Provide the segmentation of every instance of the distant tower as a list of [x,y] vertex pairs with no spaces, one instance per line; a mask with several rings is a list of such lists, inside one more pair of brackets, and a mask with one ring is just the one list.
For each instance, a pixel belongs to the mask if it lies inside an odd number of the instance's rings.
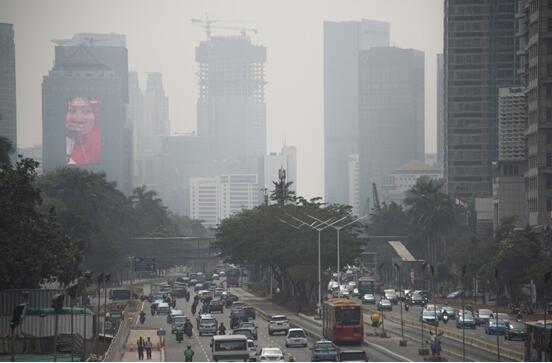
[[363,19],[359,21],[331,22],[324,22],[324,165],[325,201],[329,203],[340,203],[347,204],[349,197],[348,184],[348,161],[349,155],[358,153],[358,144],[359,72],[359,51],[369,49],[373,47],[384,47],[389,46],[389,23]]
[[239,36],[217,36],[201,42],[196,48],[196,60],[199,65],[199,98],[197,103],[198,111],[198,136],[210,138],[215,160],[233,162],[231,173],[256,173],[258,158],[266,154],[266,106],[264,98],[264,64],[266,60],[266,47],[253,45],[249,37],[243,34]]
[[15,156],[17,149],[16,94],[15,52],[13,24],[0,23],[0,135],[11,141],[14,152],[13,156]]

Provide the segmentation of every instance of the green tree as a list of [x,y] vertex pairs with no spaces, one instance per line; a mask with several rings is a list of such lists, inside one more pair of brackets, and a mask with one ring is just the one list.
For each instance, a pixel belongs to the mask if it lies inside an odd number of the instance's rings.
[[441,191],[444,183],[427,177],[420,177],[413,188],[408,191],[404,202],[412,219],[413,226],[417,227],[426,240],[426,259],[435,264],[442,246],[442,238],[448,234],[454,227],[455,220],[454,203],[451,197]]
[[157,191],[147,190],[146,186],[143,185],[134,189],[130,199],[134,212],[134,227],[135,235],[154,237],[164,237],[176,234],[176,230],[175,225],[171,223],[167,207],[163,205],[162,199],[158,197]]
[[126,261],[120,248],[121,241],[133,233],[134,223],[132,205],[125,195],[116,189],[116,183],[108,182],[104,173],[96,173],[78,168],[65,167],[42,175],[37,181],[37,186],[43,191],[45,208],[54,208],[65,230],[72,238],[83,241],[85,248],[85,268],[97,271],[114,272],[121,269]]
[[1,242],[0,247],[0,289],[13,288],[37,288],[42,282],[56,280],[66,284],[79,275],[82,258],[82,245],[75,239],[67,235],[56,219],[56,215],[52,209],[41,210],[42,199],[40,190],[35,185],[37,162],[27,158],[18,160],[15,167],[7,162],[0,171],[0,238]]

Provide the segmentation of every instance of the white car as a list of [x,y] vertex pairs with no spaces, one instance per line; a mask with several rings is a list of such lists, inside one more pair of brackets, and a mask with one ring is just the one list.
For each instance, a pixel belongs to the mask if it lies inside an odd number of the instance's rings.
[[250,339],[247,340],[247,345],[249,353],[249,361],[251,362],[255,362],[257,357],[257,345],[255,345],[254,341]]
[[288,319],[285,315],[272,315],[268,323],[268,335],[272,335],[276,332],[285,332],[287,335],[289,328],[290,330],[290,325]]
[[293,329],[289,329],[286,339],[285,346],[287,347],[296,346],[307,347],[308,344],[306,335],[303,329],[299,328],[291,328]]
[[259,358],[260,361],[271,361],[284,362],[284,356],[280,348],[263,348],[261,351]]
[[201,337],[202,334],[211,334],[216,335],[217,331],[217,323],[213,316],[210,314],[201,314],[199,320],[199,324],[198,333]]

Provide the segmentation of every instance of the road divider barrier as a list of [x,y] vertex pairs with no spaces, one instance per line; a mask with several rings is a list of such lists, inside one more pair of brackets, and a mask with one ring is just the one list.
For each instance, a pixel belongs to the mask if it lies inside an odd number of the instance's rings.
[[[477,347],[489,352],[494,353],[496,352],[496,344],[491,343],[480,339],[468,336],[465,336],[465,343],[470,346]],[[500,347],[500,351],[501,355],[517,360],[522,361],[524,356],[523,353],[506,347]],[[439,327],[438,329],[443,332],[443,335],[458,342],[462,342],[462,334],[454,332],[450,330]],[[413,320],[403,318],[404,325],[407,325],[412,327],[421,329],[422,325],[420,322]],[[401,325],[401,319],[392,315],[385,315],[385,320],[390,320]],[[372,313],[376,312],[379,313],[379,311],[368,308],[364,308],[369,312]],[[365,320],[365,324],[370,325],[372,323]]]

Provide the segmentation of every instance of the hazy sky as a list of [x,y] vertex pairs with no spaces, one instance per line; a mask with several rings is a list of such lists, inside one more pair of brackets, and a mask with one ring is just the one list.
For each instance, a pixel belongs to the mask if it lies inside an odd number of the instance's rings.
[[[145,88],[145,72],[161,71],[169,102],[172,133],[194,131],[196,126],[197,68],[194,58],[194,50],[199,41],[205,39],[205,31],[189,22],[191,17],[202,17],[207,13],[211,19],[251,20],[247,26],[258,29],[258,35],[252,35],[253,42],[267,47],[266,84],[268,151],[279,151],[283,141],[298,148],[298,194],[308,197],[323,195],[323,21],[358,20],[362,18],[386,21],[391,24],[391,43],[398,47],[419,49],[425,52],[426,118],[426,152],[435,152],[436,76],[436,54],[443,51],[443,0],[93,0],[0,0],[0,22],[14,23],[16,50],[18,138],[19,146],[30,146],[41,143],[41,81],[53,64],[54,46],[50,39],[70,38],[76,32],[121,33],[126,35],[129,58],[129,69],[140,72],[141,88]],[[213,34],[231,34],[232,31],[214,30]]]

